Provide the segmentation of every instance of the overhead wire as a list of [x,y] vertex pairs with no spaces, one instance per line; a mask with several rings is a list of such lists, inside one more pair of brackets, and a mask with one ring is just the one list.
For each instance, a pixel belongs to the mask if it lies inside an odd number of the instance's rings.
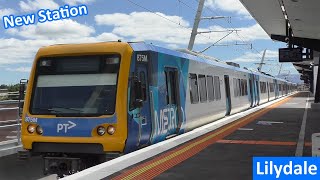
[[[185,29],[189,30],[191,33],[192,29],[189,27],[187,27],[178,22],[176,22],[166,17],[161,15],[161,14],[155,12],[150,9],[143,6],[131,0],[125,0],[127,1],[134,5],[143,9],[160,17],[168,21],[184,28]],[[202,34],[199,34],[202,36],[208,39],[212,40],[211,38]]]
[[[179,22],[176,22],[160,14],[155,12],[152,10],[137,3],[131,0],[125,0],[132,4],[138,7],[156,15],[164,19],[181,27],[190,31],[191,33],[192,29],[191,28],[183,25]],[[192,7],[188,4],[182,0],[179,0],[179,3],[195,11],[197,11],[196,9]],[[204,6],[204,8],[209,10],[211,12],[219,16],[219,14],[211,9],[210,7]],[[243,43],[245,44],[247,43],[242,36],[237,33],[236,34]],[[252,46],[255,51],[261,56],[260,58],[262,58],[262,57],[261,53],[257,49]],[[212,40],[212,38],[204,35],[203,34],[199,34],[199,35],[204,37],[210,40]],[[231,26],[228,26],[235,31],[236,31],[235,27]],[[223,38],[227,37],[226,36],[224,37],[213,44],[214,45],[218,42],[220,42]],[[194,0],[194,1],[199,2],[198,0]],[[223,27],[225,26],[221,25],[219,26]],[[231,24],[233,23],[228,22]],[[244,52],[243,54],[245,54]]]
[[[236,32],[236,34],[243,43],[245,43],[250,42],[252,45],[252,49],[251,49],[255,54],[258,58],[262,59],[262,55],[263,56],[261,52],[262,51],[257,50],[253,45],[252,41],[247,41],[243,40],[245,39],[243,36]],[[207,6],[206,4],[204,7],[204,8],[217,15],[217,16],[221,16],[216,12],[215,12],[212,8]],[[232,24],[234,23],[230,22],[229,22],[225,19],[223,19],[229,23],[227,24],[230,24],[229,28],[232,28],[230,29],[236,30],[234,26]],[[198,4],[199,2],[199,0],[193,0],[196,1]],[[266,59],[264,60],[268,60],[270,59]],[[272,61],[274,61],[273,59]]]

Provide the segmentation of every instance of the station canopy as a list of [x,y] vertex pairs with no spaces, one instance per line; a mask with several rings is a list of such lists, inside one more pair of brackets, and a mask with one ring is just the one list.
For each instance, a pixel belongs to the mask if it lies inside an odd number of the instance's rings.
[[[287,42],[289,38],[286,38],[288,33],[287,29],[291,27],[293,36],[291,39],[291,43],[298,46],[311,49],[316,51],[320,51],[320,22],[317,21],[320,16],[320,9],[319,11],[320,4],[320,0],[274,0],[240,0],[250,13],[253,17],[260,25],[270,37],[272,39],[278,41]],[[308,72],[313,71],[309,64],[314,61],[304,61],[299,63],[293,63],[296,68],[299,72],[304,74]]]

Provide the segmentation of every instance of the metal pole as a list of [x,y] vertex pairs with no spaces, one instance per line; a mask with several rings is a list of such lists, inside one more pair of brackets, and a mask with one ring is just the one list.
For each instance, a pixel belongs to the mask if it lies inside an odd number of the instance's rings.
[[280,68],[278,75],[279,76],[281,72],[282,68],[283,63],[282,65],[281,63]]
[[195,19],[191,35],[188,47],[188,50],[192,51],[194,44],[197,33],[197,32],[199,25],[201,17],[202,12],[204,5],[205,0],[199,0],[199,3],[197,11],[195,18]]
[[267,49],[265,49],[262,57],[261,62],[258,69],[259,71],[260,72],[261,72],[264,61],[266,52]]
[[[318,62],[318,70],[317,75],[316,79],[317,77],[316,86],[315,99],[315,103],[320,103],[320,76],[319,69],[320,71],[319,67],[320,67]],[[313,85],[313,82],[312,83]]]

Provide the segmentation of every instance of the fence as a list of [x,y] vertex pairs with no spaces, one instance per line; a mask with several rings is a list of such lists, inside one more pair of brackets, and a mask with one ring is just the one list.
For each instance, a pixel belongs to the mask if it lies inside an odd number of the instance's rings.
[[[7,140],[5,136],[1,138],[5,140],[4,141],[0,141],[0,157],[1,157],[17,153],[22,148],[21,143],[20,137],[21,127],[21,121],[18,110],[20,108],[16,107],[12,107],[14,108],[0,108],[0,112],[5,113],[9,111],[16,111],[17,116],[15,120],[10,120],[0,121],[0,131],[7,133],[8,131],[8,135],[12,135],[14,137],[10,140]],[[0,104],[4,105],[13,104],[17,104],[18,106],[18,101],[0,101]],[[14,134],[9,134],[12,133]]]

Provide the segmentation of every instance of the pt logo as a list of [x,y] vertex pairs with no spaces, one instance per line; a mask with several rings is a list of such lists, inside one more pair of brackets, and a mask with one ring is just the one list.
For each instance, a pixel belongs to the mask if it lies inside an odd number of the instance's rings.
[[65,133],[67,133],[68,130],[73,128],[76,127],[76,124],[70,121],[68,121],[68,124],[57,124],[57,133],[61,133],[59,132],[61,131]]

